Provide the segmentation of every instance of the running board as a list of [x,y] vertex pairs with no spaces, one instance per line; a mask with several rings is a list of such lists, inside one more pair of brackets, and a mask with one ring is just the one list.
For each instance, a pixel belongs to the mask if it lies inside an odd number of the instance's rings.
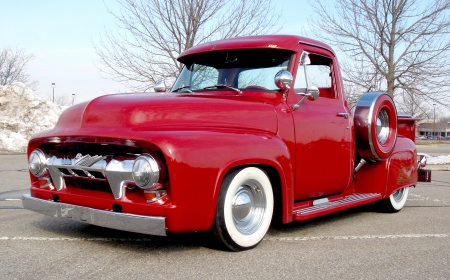
[[296,221],[301,221],[332,213],[365,204],[382,199],[381,194],[373,193],[365,193],[361,194],[353,194],[341,199],[329,202],[327,198],[314,201],[315,205],[299,209],[294,210],[293,215],[293,219]]

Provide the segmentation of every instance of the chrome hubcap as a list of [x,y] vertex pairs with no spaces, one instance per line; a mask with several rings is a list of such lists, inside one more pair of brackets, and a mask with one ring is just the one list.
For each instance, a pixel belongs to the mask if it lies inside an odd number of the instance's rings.
[[263,220],[266,207],[266,199],[264,191],[261,186],[257,181],[251,180],[247,181],[237,189],[232,201],[232,209],[233,221],[236,228],[241,234],[248,235],[252,234],[258,230]]
[[377,118],[377,135],[378,141],[382,144],[384,144],[387,140],[389,132],[389,119],[387,111],[384,109],[382,109],[379,114]]
[[393,193],[393,199],[397,202],[401,202],[403,199],[405,195],[405,188],[401,188],[403,189],[400,189]]

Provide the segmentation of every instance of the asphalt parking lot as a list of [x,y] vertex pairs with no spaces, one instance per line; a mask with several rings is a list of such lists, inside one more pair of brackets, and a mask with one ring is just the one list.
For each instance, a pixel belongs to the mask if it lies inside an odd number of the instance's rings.
[[432,183],[421,183],[415,188],[410,190],[410,196],[403,210],[396,214],[379,214],[371,204],[301,223],[294,223],[271,229],[262,243],[255,249],[238,253],[225,252],[215,249],[203,233],[182,234],[165,237],[156,237],[113,230],[45,216],[22,209],[21,195],[28,192],[28,175],[25,155],[0,155],[0,279],[117,279],[121,278],[138,279],[271,279],[275,278],[328,279],[450,279],[450,171],[433,171]]

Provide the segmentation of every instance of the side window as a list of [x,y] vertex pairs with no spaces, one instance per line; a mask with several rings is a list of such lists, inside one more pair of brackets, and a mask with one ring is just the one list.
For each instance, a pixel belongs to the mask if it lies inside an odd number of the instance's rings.
[[[319,87],[319,93],[321,98],[335,98],[333,78],[331,64],[332,66],[332,61],[330,58],[319,55],[308,53],[309,60],[305,63],[302,58],[298,67],[297,74],[295,79],[294,86],[295,92],[305,92],[306,88],[311,85]],[[307,55],[304,52],[303,55]]]

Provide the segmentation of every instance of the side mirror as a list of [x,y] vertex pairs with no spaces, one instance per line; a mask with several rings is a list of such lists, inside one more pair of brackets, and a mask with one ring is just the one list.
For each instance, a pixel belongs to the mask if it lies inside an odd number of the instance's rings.
[[293,78],[292,74],[288,71],[284,70],[280,70],[275,76],[274,81],[276,86],[280,89],[284,91],[288,89],[290,89],[293,79]]
[[164,80],[159,80],[161,81],[157,81],[154,86],[154,91],[157,92],[166,92],[166,86],[164,82]]
[[310,87],[309,85],[306,91],[306,95],[304,96],[307,96],[309,100],[315,101],[316,100],[319,98],[319,90],[317,86],[315,86],[311,85]]
[[311,64],[311,60],[309,56],[309,53],[305,51],[304,50],[301,56],[300,63],[300,65],[307,66],[305,65],[309,65]]

